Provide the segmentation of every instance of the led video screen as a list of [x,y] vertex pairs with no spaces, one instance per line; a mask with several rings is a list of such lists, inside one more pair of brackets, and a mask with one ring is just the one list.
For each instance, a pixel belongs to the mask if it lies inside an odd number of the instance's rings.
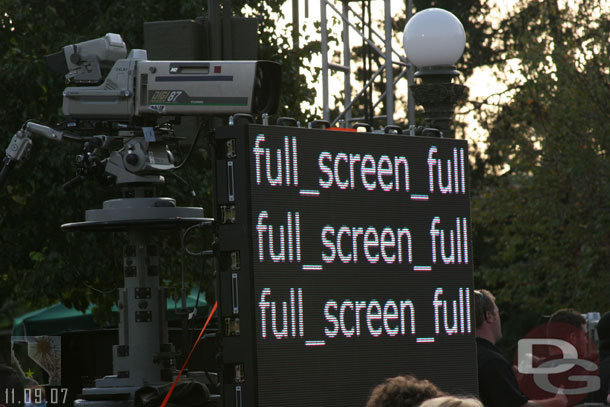
[[476,394],[477,388],[472,294],[473,281],[467,143],[461,140],[250,125],[236,137],[247,137],[238,158],[246,163],[235,164],[247,178],[247,237],[249,241],[248,271],[251,291],[246,309],[252,319],[252,347],[258,406],[364,406],[372,388],[386,378],[404,373],[431,380],[445,391]]

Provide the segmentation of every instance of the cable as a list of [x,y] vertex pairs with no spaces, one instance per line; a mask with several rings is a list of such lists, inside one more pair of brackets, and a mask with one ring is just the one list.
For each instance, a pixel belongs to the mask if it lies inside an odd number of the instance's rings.
[[185,243],[186,237],[191,231],[197,228],[201,228],[208,227],[212,225],[212,221],[204,221],[189,227],[184,231],[181,238],[181,242],[182,246],[187,254],[191,256],[197,257],[201,256],[204,257],[208,257],[213,256],[213,250],[204,250],[200,252],[191,252],[187,247]]
[[1,171],[0,169],[0,188],[2,188],[8,177],[8,175],[10,171],[14,166],[15,165],[15,161],[10,159],[9,157],[5,157],[3,161],[4,165],[3,166]]
[[191,190],[191,194],[193,199],[195,199],[196,204],[201,207],[205,206],[204,205],[203,202],[200,198],[200,197],[195,190],[193,183],[191,179],[189,168],[188,168],[186,169],[185,170],[185,174],[187,185]]
[[189,319],[187,327],[188,331],[189,333],[191,329],[197,314],[197,309],[199,301],[201,290],[202,289],[205,272],[205,265],[206,259],[202,259],[201,273],[200,278],[196,300],[194,308],[193,307],[192,318],[189,314]]
[[204,124],[203,120],[200,125],[196,134],[196,136],[191,145],[186,157],[185,158],[180,164],[175,166],[174,170],[182,168],[184,165],[189,159],[194,149],[194,148],[198,141],[202,130],[204,125]]
[[110,290],[104,291],[106,290],[101,290],[90,285],[85,281],[85,279],[79,271],[77,267],[73,265],[72,267],[78,276],[81,280],[82,285],[87,288],[100,294],[109,294],[115,292],[120,287],[116,286]]
[[188,316],[189,320],[187,327],[188,331],[190,331],[191,326],[195,318],[197,313],[197,309],[202,288],[205,272],[205,263],[207,258],[213,256],[214,254],[212,250],[205,250],[198,252],[192,252],[187,248],[186,243],[186,238],[189,233],[194,230],[198,228],[203,228],[211,225],[211,221],[209,221],[196,224],[189,227],[182,233],[181,240],[181,246],[184,251],[188,255],[196,257],[202,257],[202,263],[200,279],[199,283],[197,296],[194,308],[192,314]]
[[198,197],[196,191],[195,191],[191,182],[186,180],[177,174],[173,172],[168,172],[170,173],[168,174],[173,176],[186,185],[190,190],[189,192],[190,194],[193,198],[197,198]]
[[195,344],[191,350],[184,363],[172,385],[170,389],[166,395],[160,407],[165,407],[167,404],[176,386],[176,385],[188,363],[194,351],[210,321],[212,317],[216,311],[218,307],[218,303],[216,302],[213,307],[199,335]]

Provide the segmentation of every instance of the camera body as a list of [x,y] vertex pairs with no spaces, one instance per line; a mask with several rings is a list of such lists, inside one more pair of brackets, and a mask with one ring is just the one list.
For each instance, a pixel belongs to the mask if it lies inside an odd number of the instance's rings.
[[212,114],[255,113],[255,114],[276,112],[279,95],[280,79],[280,65],[269,61],[151,61],[146,59],[146,50],[132,50],[127,58],[116,61],[103,83],[97,86],[78,86],[65,88],[63,95],[63,111],[65,116],[71,119],[83,119],[128,120],[134,117],[186,115],[190,116]]
[[135,107],[137,117],[152,114],[185,115],[243,113],[273,113],[277,108],[277,97],[271,96],[279,93],[280,70],[278,64],[267,61],[141,61],[137,64],[136,87],[136,100]]
[[[148,60],[146,50],[132,49],[125,59],[126,47],[118,34],[108,34],[101,38],[67,46],[61,51],[48,57],[48,62],[55,70],[64,73],[68,82],[77,85],[68,87],[63,91],[63,113],[69,120],[105,120],[128,121],[138,117],[149,118],[159,116],[192,116],[214,114],[250,113],[254,114],[273,113],[277,110],[281,78],[280,64],[269,61],[158,61]],[[103,77],[102,68],[110,67],[107,76]]]

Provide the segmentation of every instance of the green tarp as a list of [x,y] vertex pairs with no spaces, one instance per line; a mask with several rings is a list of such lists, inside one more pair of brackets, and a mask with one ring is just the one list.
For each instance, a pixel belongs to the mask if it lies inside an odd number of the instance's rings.
[[[13,324],[12,336],[24,336],[57,335],[70,330],[82,330],[96,329],[103,328],[94,322],[90,306],[84,313],[75,309],[69,308],[59,303],[23,315],[14,319]],[[181,299],[176,301],[169,297],[167,301],[168,320],[176,320],[184,317],[178,313],[183,312]],[[207,315],[208,310],[208,306],[205,300],[205,295],[202,291],[199,298],[197,315]],[[197,300],[197,289],[195,289],[187,296],[186,301],[188,312],[191,312]],[[117,306],[113,306],[113,312],[118,312]]]

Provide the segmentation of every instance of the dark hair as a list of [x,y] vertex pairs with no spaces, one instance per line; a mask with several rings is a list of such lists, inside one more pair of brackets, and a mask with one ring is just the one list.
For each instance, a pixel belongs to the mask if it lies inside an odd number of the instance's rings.
[[486,313],[490,312],[495,315],[495,297],[488,290],[483,289],[479,290],[474,290],[475,296],[475,316],[476,328],[480,328],[486,319]]
[[424,401],[433,398],[445,395],[441,390],[428,380],[420,380],[410,375],[405,375],[388,378],[382,383],[378,385],[373,389],[365,407],[417,407]]
[[574,326],[580,328],[584,324],[586,324],[586,319],[582,316],[580,312],[570,308],[563,308],[554,312],[549,319],[549,323],[566,323]]
[[554,312],[549,319],[547,327],[547,335],[549,338],[566,339],[568,338],[570,333],[575,331],[570,326],[576,328],[579,332],[583,324],[586,324],[586,319],[576,310],[569,308],[563,308]]

